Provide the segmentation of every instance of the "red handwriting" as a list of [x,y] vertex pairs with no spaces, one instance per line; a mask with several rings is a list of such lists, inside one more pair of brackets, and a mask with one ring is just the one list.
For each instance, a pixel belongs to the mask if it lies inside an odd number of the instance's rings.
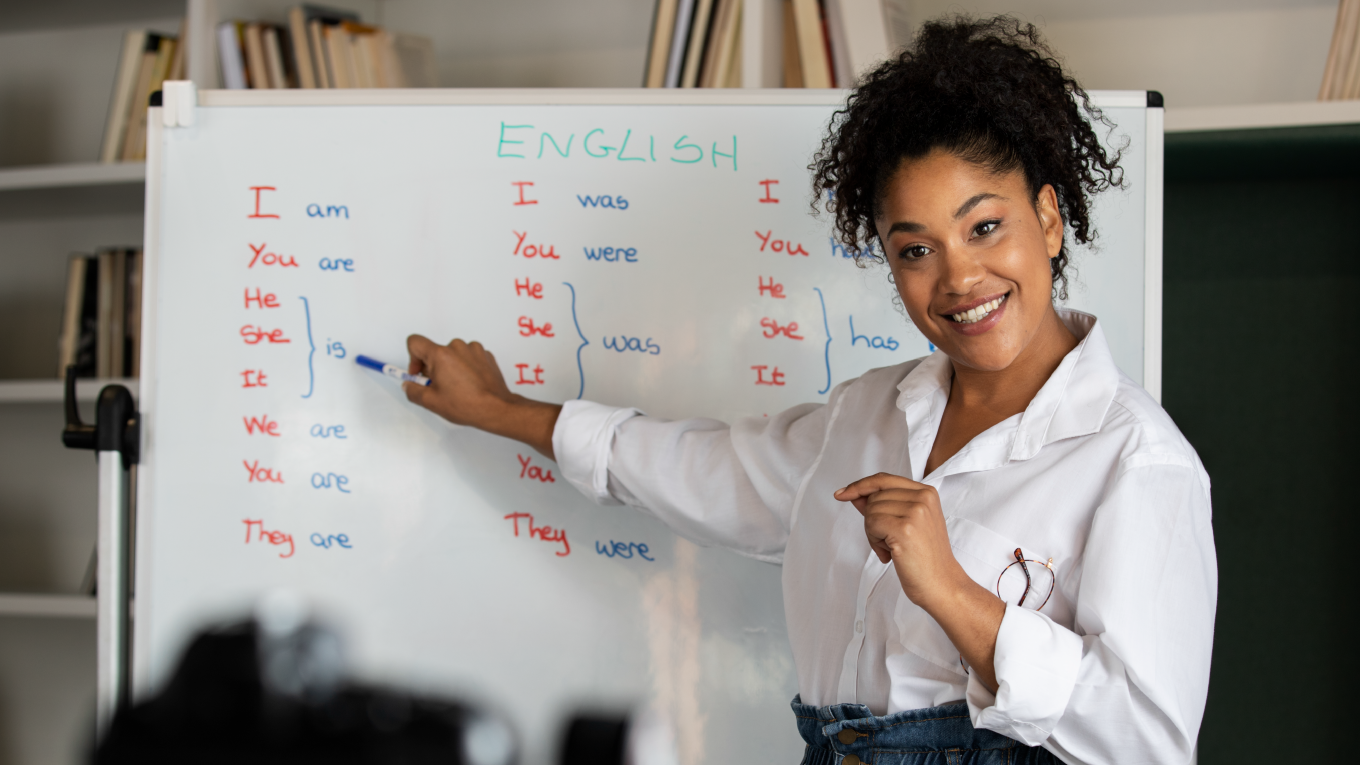
[[522,282],[516,279],[514,283],[517,296],[526,295],[534,299],[543,299],[543,284],[532,282],[527,278]]
[[534,321],[525,315],[518,318],[519,333],[521,336],[528,337],[535,335],[539,335],[545,337],[556,337],[552,331],[552,324],[549,322],[539,326],[535,326]]
[[545,250],[542,244],[532,245],[523,245],[524,241],[527,236],[527,232],[522,233],[511,230],[517,240],[513,254],[516,255],[522,255],[526,258],[540,257],[544,259],[560,259],[559,255],[555,254],[555,249],[553,245],[547,245]]
[[262,327],[246,325],[241,328],[240,332],[246,344],[254,345],[259,343],[263,340],[267,340],[271,344],[291,343],[291,340],[283,336],[283,329],[264,330]]
[[767,230],[763,236],[759,231],[754,232],[756,236],[761,239],[762,243],[760,247],[760,251],[765,252],[767,245],[772,252],[785,252],[792,256],[800,254],[806,257],[808,253],[801,244],[794,243],[790,240],[781,240],[777,239],[771,240],[772,232]]
[[542,482],[556,482],[551,470],[544,470],[538,466],[530,464],[532,458],[517,454],[521,467],[520,479],[536,479]]
[[520,512],[505,515],[504,519],[512,520],[514,524],[514,535],[518,538],[520,529],[519,521],[523,519],[527,520],[528,530],[528,536],[535,537],[547,542],[561,542],[564,549],[555,554],[559,557],[564,557],[570,554],[570,546],[564,529],[555,530],[550,526],[535,526],[532,514]]
[[[242,519],[246,527],[245,543],[249,544],[253,541],[266,543],[277,546],[288,544],[288,554],[279,553],[279,558],[289,558],[294,554],[295,548],[292,535],[277,531],[267,531],[264,527],[262,520],[256,520]],[[253,538],[253,532],[258,532]]]
[[785,299],[784,289],[783,285],[774,281],[773,277],[770,277],[768,285],[764,282],[762,277],[758,277],[759,291],[761,295],[768,293],[772,298],[781,299]]
[[802,335],[793,334],[798,331],[798,322],[790,322],[788,325],[782,326],[775,320],[767,317],[760,320],[760,325],[765,328],[762,334],[765,338],[773,338],[782,335],[791,339],[798,340],[804,339]]
[[541,366],[535,365],[533,369],[533,379],[529,379],[524,376],[530,365],[526,363],[520,363],[515,365],[518,371],[518,380],[514,383],[517,385],[529,385],[544,384],[545,382],[542,378],[544,370]]
[[777,180],[768,179],[757,182],[764,187],[765,196],[758,201],[761,203],[779,203],[780,199],[772,197],[771,192],[771,186],[780,182]]
[[266,382],[267,377],[262,370],[255,370],[249,369],[240,373],[244,379],[243,388],[262,387],[268,387]]
[[279,425],[278,421],[271,421],[266,414],[259,418],[251,417],[243,417],[243,421],[249,435],[258,432],[271,436],[278,437],[281,435],[277,430]]
[[253,268],[257,261],[266,266],[277,265],[281,267],[300,267],[293,256],[281,256],[271,252],[264,252],[267,243],[263,243],[258,247],[252,244],[248,245],[254,254],[247,268]]
[[254,213],[249,215],[248,218],[265,218],[278,219],[280,216],[276,214],[267,214],[261,212],[261,192],[266,190],[275,192],[276,188],[271,186],[253,186],[249,188],[255,192],[254,197]]
[[244,298],[245,308],[249,309],[253,300],[257,308],[276,308],[280,307],[276,295],[272,293],[262,294],[260,288],[256,288],[253,297],[250,293],[249,288],[246,288]]
[[272,468],[260,468],[257,460],[252,463],[243,460],[243,464],[247,469],[249,474],[248,483],[261,482],[285,483],[280,473],[276,474]]
[[757,372],[756,385],[782,386],[786,384],[784,381],[784,373],[780,372],[777,366],[773,368],[770,378],[765,378],[765,371],[770,368],[766,365],[758,365],[750,367]]
[[533,182],[520,181],[511,183],[518,189],[518,201],[514,202],[514,206],[539,204],[537,200],[526,199],[525,194],[525,186],[534,186]]

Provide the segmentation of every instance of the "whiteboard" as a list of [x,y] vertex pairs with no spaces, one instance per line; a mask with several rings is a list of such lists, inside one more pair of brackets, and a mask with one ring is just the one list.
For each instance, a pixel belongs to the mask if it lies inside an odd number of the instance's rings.
[[[842,92],[434,91],[203,92],[191,127],[162,128],[153,114],[148,164],[146,334],[142,365],[143,454],[139,480],[133,673],[135,693],[147,694],[167,678],[189,636],[207,623],[243,615],[263,592],[284,587],[304,594],[343,634],[360,677],[471,698],[503,710],[518,727],[528,762],[550,762],[562,716],[582,706],[649,704],[674,721],[682,762],[796,760],[802,748],[787,705],[796,690],[776,566],[693,545],[633,509],[594,507],[557,475],[557,466],[523,446],[446,422],[407,403],[396,384],[354,364],[357,353],[404,365],[406,334],[479,339],[493,350],[514,391],[552,402],[582,397],[670,418],[759,416],[825,397],[835,383],[930,352],[926,342],[895,305],[885,269],[859,268],[829,237],[830,222],[810,216],[808,164]],[[1077,255],[1081,278],[1070,302],[1100,315],[1120,367],[1139,380],[1161,352],[1145,276],[1159,273],[1160,186],[1150,189],[1148,167],[1160,162],[1161,132],[1140,92],[1097,94],[1130,142],[1127,190],[1106,195],[1096,210],[1104,249]]]

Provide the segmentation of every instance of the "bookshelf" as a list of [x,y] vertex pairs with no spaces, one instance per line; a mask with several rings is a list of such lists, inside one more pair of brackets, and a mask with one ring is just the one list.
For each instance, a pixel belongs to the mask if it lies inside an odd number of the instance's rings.
[[[64,295],[66,255],[108,245],[141,245],[145,168],[142,163],[96,164],[124,29],[145,28],[174,33],[185,17],[190,48],[189,72],[205,88],[217,84],[216,46],[193,43],[210,36],[216,21],[235,18],[283,21],[291,0],[64,0],[59,3],[10,3],[0,10],[0,94],[8,108],[27,115],[22,124],[0,121],[0,316],[10,331],[0,338],[0,546],[0,762],[19,764],[80,762],[92,728],[95,666],[94,601],[76,593],[96,537],[94,463],[89,454],[64,450],[58,437],[63,421],[61,383],[55,379],[56,335]],[[600,0],[560,3],[524,0],[478,3],[441,0],[329,0],[326,5],[358,11],[365,20],[433,37],[442,85],[461,87],[636,87],[645,69],[653,3]],[[1360,123],[1360,104],[1343,102],[1180,108],[1173,104],[1165,118],[1168,133]],[[750,86],[778,85],[782,23],[780,0],[743,0],[743,81]],[[82,380],[77,387],[85,419],[92,418],[92,402],[107,380]],[[1084,3],[1053,0],[1043,7],[1057,17]],[[926,7],[903,0],[894,7]],[[119,381],[137,393],[135,381]]]

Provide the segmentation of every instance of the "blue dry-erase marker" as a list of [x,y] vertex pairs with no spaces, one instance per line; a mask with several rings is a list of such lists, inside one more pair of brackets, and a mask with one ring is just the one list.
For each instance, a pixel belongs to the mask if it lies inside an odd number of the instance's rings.
[[413,382],[425,386],[430,386],[431,380],[423,375],[411,375],[397,366],[385,363],[363,355],[357,355],[356,364],[372,369],[396,380]]

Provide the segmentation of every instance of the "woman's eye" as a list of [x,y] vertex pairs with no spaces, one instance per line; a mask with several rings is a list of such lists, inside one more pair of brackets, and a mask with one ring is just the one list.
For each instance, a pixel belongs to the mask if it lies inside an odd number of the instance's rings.
[[911,245],[900,251],[899,257],[906,260],[917,260],[929,253],[929,249],[922,245]]
[[993,232],[1000,225],[1000,220],[993,219],[980,222],[973,230],[974,236],[985,236]]

